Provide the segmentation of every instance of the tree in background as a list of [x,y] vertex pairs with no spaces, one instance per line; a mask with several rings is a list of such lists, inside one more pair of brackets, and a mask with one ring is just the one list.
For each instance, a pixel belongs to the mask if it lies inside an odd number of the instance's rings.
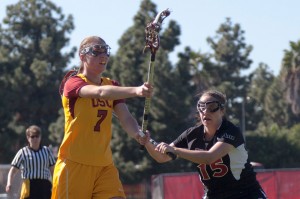
[[[299,135],[299,116],[297,113],[296,101],[300,94],[296,88],[299,83],[297,79],[296,53],[292,53],[296,48],[295,43],[291,42],[291,44],[293,51],[286,51],[278,78],[269,73],[266,66],[262,65],[252,74],[251,81],[251,85],[248,94],[255,102],[255,107],[259,110],[255,113],[251,114],[252,121],[256,124],[256,128],[248,129],[250,130],[247,135],[247,146],[249,150],[249,155],[252,160],[260,162],[264,164],[265,168],[294,168],[299,166],[299,160],[294,158],[299,156]],[[293,111],[293,105],[295,106]]]
[[299,43],[294,42],[290,42],[291,49],[290,51],[286,50],[283,58],[281,67],[279,75],[272,80],[269,84],[270,84],[269,88],[265,90],[264,108],[265,114],[263,123],[267,126],[270,124],[275,123],[282,127],[291,128],[299,123],[300,117],[298,110],[299,109],[300,89],[299,85],[300,81],[299,78],[300,72],[299,51],[300,53]]
[[[156,55],[154,82],[155,90],[150,110],[149,128],[155,140],[170,142],[184,130],[195,122],[194,117],[196,113],[195,108],[197,98],[196,94],[209,88],[216,88],[226,93],[229,99],[227,116],[237,123],[241,123],[243,111],[246,119],[245,127],[247,132],[246,142],[253,160],[261,162],[269,168],[293,167],[299,165],[298,155],[299,147],[299,116],[297,112],[299,93],[298,88],[299,80],[298,76],[299,44],[291,41],[291,50],[286,52],[280,75],[275,77],[264,64],[260,63],[255,71],[249,74],[243,74],[253,61],[248,58],[253,46],[246,44],[243,30],[239,24],[233,24],[229,18],[217,29],[216,35],[207,39],[208,44],[212,47],[212,53],[198,52],[186,46],[183,52],[178,53],[178,62],[173,65],[169,60],[168,54],[179,44],[180,26],[169,18],[164,22],[161,34],[161,45]],[[61,49],[67,45],[70,40],[66,37],[74,28],[72,15],[65,18],[60,9],[50,2],[43,0],[25,0],[7,8],[7,15],[0,27],[0,93],[1,97],[0,104],[1,108],[0,115],[0,141],[5,140],[0,147],[0,162],[7,163],[11,161],[15,152],[25,140],[21,135],[29,124],[34,123],[42,126],[46,143],[52,141],[54,145],[59,146],[63,136],[64,128],[64,116],[61,106],[61,101],[58,91],[59,84],[69,61],[77,49],[73,48],[68,52],[62,54]],[[111,56],[108,66],[109,70],[105,75],[117,80],[124,86],[138,86],[147,79],[148,68],[150,56],[149,52],[142,52],[145,45],[145,27],[157,14],[156,5],[149,0],[143,0],[139,10],[135,16],[133,25],[127,29],[119,41],[119,48],[116,55]],[[191,172],[191,164],[181,159],[165,164],[157,164],[144,152],[139,152],[137,143],[126,135],[114,121],[112,146],[114,153],[114,157],[124,183],[140,182],[142,180],[149,180],[151,175],[168,172]],[[127,99],[128,108],[141,124],[145,100],[141,98]],[[278,152],[274,153],[274,146],[278,146]],[[289,100],[282,96],[288,96]],[[290,153],[294,155],[285,155]]]
[[281,72],[281,76],[285,84],[287,89],[286,93],[286,97],[288,101],[291,106],[293,113],[300,116],[300,41],[296,42],[290,42],[290,46],[292,48],[289,50],[285,50],[284,58],[283,59]]
[[[244,33],[239,24],[233,24],[230,18],[227,18],[225,22],[217,29],[215,36],[207,38],[208,45],[212,48],[212,53],[208,53],[198,54],[198,56],[193,55],[192,62],[196,69],[193,78],[200,91],[204,91],[201,89],[213,88],[220,90],[226,94],[228,99],[228,107],[227,116],[237,124],[241,120],[241,115],[242,102],[247,96],[246,92],[249,85],[249,80],[247,76],[242,76],[241,74],[244,70],[249,69],[252,62],[249,58],[250,53],[252,50],[252,46],[246,44],[245,40]],[[202,88],[199,85],[206,85]]]
[[249,131],[253,131],[253,130],[257,129],[259,124],[266,120],[267,115],[266,107],[264,103],[266,98],[267,92],[270,88],[271,84],[274,80],[275,78],[266,64],[260,63],[257,69],[256,69],[249,75],[250,83],[247,92],[247,96],[245,99],[245,117],[247,118],[245,121],[245,129]]
[[263,163],[263,164],[266,169],[272,168],[298,168],[300,163],[299,158],[293,158],[295,157],[299,157],[300,153],[300,149],[299,140],[300,135],[299,132],[300,128],[299,124],[290,129],[280,127],[274,123],[267,126],[263,126],[247,136],[247,147],[249,151],[249,158],[254,161]]
[[45,142],[49,142],[48,137],[49,133],[48,129],[48,125],[58,117],[58,111],[61,106],[60,97],[58,93],[59,82],[63,75],[63,71],[70,59],[74,56],[75,48],[73,48],[68,52],[62,53],[61,51],[69,42],[68,34],[74,29],[73,20],[71,14],[66,18],[62,13],[60,8],[49,1],[43,0],[25,0],[7,7],[7,15],[4,19],[0,31],[0,90],[2,98],[0,104],[1,108],[0,119],[0,140],[5,140],[0,147],[0,162],[11,162],[11,153],[15,153],[16,149],[23,145],[26,141],[24,131],[29,125],[34,124],[41,126]]
[[276,77],[271,83],[270,87],[265,91],[266,93],[264,104],[265,111],[264,124],[266,125],[270,124],[275,123],[281,126],[291,127],[292,123],[295,123],[291,120],[293,117],[293,113],[292,113],[290,105],[288,103],[284,98],[284,94],[286,91],[286,89],[283,84],[280,78]]

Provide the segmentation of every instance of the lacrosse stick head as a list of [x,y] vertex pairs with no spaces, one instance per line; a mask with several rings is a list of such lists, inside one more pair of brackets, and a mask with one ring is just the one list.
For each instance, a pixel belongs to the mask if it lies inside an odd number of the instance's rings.
[[73,69],[72,69],[66,73],[60,84],[59,88],[59,92],[62,97],[63,94],[64,86],[66,82],[70,77],[75,76],[78,72],[79,71],[75,68]]
[[161,25],[163,21],[166,17],[170,15],[170,13],[169,9],[167,9],[163,11],[157,14],[157,15],[153,21],[147,24],[147,27],[145,28],[146,38],[145,37],[146,43],[144,50],[145,49],[149,48],[151,52],[151,54],[155,54],[158,49],[160,45],[160,40],[159,35],[158,35],[161,28]]

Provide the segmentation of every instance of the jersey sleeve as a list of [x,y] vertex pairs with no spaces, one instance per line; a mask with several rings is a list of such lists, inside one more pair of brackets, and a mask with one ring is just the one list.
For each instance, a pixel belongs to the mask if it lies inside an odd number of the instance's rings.
[[20,149],[15,156],[11,164],[11,166],[13,166],[19,169],[20,169],[23,159],[23,154],[22,149]]
[[73,76],[75,77],[71,77],[65,84],[64,89],[64,95],[69,98],[75,97],[79,97],[79,92],[82,87],[88,85],[88,83],[84,81],[84,80],[77,76]]
[[228,122],[227,128],[223,130],[221,135],[217,137],[218,141],[230,144],[234,146],[236,148],[245,142],[244,141],[241,131],[240,130],[240,129],[231,123]]
[[189,140],[188,142],[188,136],[194,129],[195,128],[190,128],[186,130],[177,138],[177,139],[173,141],[173,143],[176,147],[181,148],[187,148],[187,149],[189,148],[188,144]]

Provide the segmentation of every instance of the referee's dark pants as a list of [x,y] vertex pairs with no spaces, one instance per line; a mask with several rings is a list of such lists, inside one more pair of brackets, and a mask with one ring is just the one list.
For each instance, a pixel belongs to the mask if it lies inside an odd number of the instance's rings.
[[52,185],[50,181],[49,180],[41,179],[25,179],[22,184],[21,195],[20,199],[50,199],[51,197],[51,193]]

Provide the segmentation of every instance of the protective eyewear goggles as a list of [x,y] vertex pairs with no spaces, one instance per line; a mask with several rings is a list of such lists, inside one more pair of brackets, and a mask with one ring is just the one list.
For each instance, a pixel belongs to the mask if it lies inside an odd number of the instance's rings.
[[210,101],[204,102],[198,101],[197,106],[197,110],[202,113],[206,110],[207,111],[212,113],[224,108],[224,104],[219,103],[221,102],[215,101]]
[[105,44],[106,45],[97,45],[91,46],[84,48],[81,52],[81,54],[88,54],[94,57],[97,57],[98,55],[105,54],[109,57],[110,55],[110,48],[111,50],[110,46]]

